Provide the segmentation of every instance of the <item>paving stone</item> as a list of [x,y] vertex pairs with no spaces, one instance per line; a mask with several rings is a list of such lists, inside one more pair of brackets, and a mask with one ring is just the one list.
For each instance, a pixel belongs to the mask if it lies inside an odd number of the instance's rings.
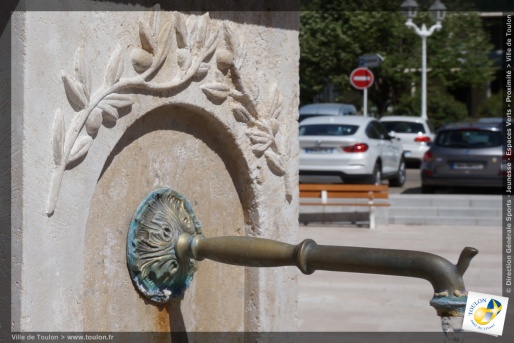
[[[427,281],[414,278],[365,274],[359,273],[344,273],[317,271],[311,275],[299,274],[298,307],[299,331],[310,332],[441,332],[440,320],[429,303],[434,290]],[[455,264],[463,247],[469,246],[477,248],[480,252],[472,261],[464,276],[467,290],[496,295],[501,295],[502,265],[501,245],[502,233],[501,227],[494,226],[400,225],[384,225],[375,230],[344,226],[300,226],[299,239],[313,238],[319,245],[337,245],[414,250],[424,251],[440,255]]]

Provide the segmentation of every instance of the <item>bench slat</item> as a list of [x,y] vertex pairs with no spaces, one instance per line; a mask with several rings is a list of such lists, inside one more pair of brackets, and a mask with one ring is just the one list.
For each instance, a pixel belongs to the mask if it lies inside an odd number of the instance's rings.
[[[365,203],[327,203],[325,204],[317,202],[306,202],[304,203],[300,203],[300,206],[370,206],[369,204]],[[377,207],[384,207],[391,206],[390,204],[386,203],[377,203],[373,202],[372,206]]]
[[[327,191],[327,198],[352,198],[367,199],[371,198],[382,199],[388,199],[388,193],[375,193],[369,194],[366,192],[347,192],[331,191]],[[319,191],[300,191],[300,198],[321,198],[321,192]]]
[[359,203],[351,202],[328,202],[324,203],[320,202],[300,202],[300,206],[369,206],[369,225],[370,229],[374,229],[376,227],[375,216],[375,207],[383,207],[390,206],[390,204],[383,202],[375,202],[376,199],[388,199],[388,185],[359,185],[337,184],[299,184],[300,198],[322,198],[322,195],[332,199],[353,199],[356,201],[363,200]]
[[299,184],[300,191],[320,191],[324,190],[329,191],[370,191],[368,190],[377,191],[388,191],[389,187],[388,185],[361,185],[339,184]]

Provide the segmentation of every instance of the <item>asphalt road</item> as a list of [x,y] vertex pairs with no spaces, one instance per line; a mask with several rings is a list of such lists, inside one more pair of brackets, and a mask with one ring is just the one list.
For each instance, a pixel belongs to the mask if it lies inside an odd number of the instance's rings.
[[[403,187],[389,187],[389,194],[421,194],[421,179],[419,167],[411,166],[407,168],[407,179]],[[501,189],[488,188],[468,187],[448,187],[443,189],[437,189],[435,194],[501,194]]]
[[389,187],[389,194],[421,194],[421,179],[420,172],[419,168],[407,168],[407,178],[405,183],[403,187]]

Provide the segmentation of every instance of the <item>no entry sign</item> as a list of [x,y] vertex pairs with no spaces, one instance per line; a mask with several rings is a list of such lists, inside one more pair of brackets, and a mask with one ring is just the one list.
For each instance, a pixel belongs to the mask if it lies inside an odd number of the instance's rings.
[[374,78],[373,74],[369,69],[365,68],[357,68],[352,71],[352,72],[350,76],[350,79],[352,86],[358,89],[365,89],[369,87],[373,84]]

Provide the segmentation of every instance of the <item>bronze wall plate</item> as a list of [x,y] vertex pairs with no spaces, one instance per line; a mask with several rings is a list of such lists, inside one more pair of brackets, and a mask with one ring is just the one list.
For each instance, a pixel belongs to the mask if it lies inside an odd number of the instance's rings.
[[146,297],[153,301],[161,303],[169,301],[173,298],[182,296],[197,268],[197,262],[191,258],[180,260],[175,253],[175,247],[178,237],[184,233],[194,236],[201,234],[201,227],[188,201],[180,193],[168,188],[161,188],[152,192],[141,202],[134,215],[129,228],[127,250],[127,263],[131,278],[139,291]]

